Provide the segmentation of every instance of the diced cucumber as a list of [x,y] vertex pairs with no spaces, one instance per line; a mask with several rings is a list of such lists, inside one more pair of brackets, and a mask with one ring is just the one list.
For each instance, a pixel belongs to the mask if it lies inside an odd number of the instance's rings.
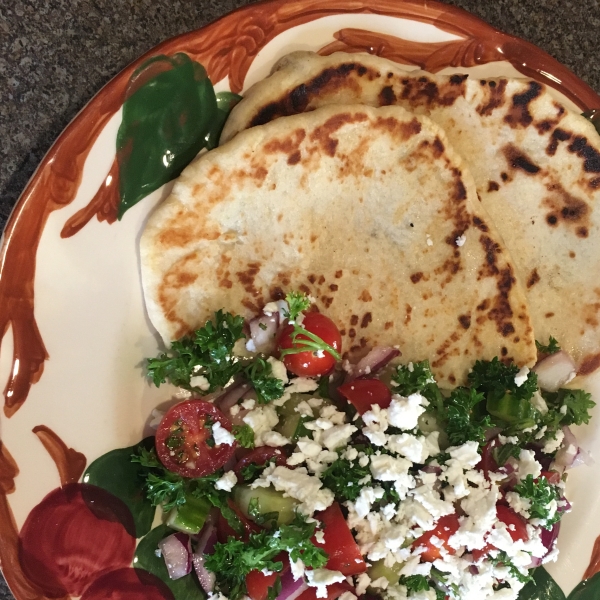
[[403,566],[403,563],[396,563],[391,567],[387,567],[383,559],[373,563],[368,569],[367,572],[371,580],[375,580],[381,577],[385,577],[388,581],[390,585],[394,585],[398,583],[400,576],[400,572]]
[[197,498],[191,495],[186,495],[186,503],[173,509],[169,514],[166,524],[173,529],[190,534],[195,534],[199,533],[203,526],[210,511],[212,506],[208,500],[201,498]]
[[[293,393],[288,401],[281,407],[279,407],[278,411],[280,418],[279,422],[274,430],[293,441],[297,441],[298,438],[308,434],[307,430],[302,426],[306,421],[314,419],[311,417],[303,416],[295,410],[300,403],[315,397],[315,394],[305,394]],[[313,409],[314,418],[318,418],[320,408],[331,404],[331,401],[324,398],[320,406]]]
[[256,498],[258,513],[263,514],[278,512],[277,524],[280,525],[288,524],[294,519],[297,503],[294,499],[283,496],[283,492],[276,491],[273,487],[263,488],[251,489],[249,485],[239,485],[234,488],[233,495],[236,504],[247,518],[252,519],[252,516],[249,511],[250,502]]

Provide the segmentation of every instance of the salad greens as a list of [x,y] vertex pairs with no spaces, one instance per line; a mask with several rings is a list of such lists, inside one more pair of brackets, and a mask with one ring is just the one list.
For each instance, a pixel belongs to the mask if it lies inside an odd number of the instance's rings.
[[532,518],[543,520],[546,524],[542,525],[547,529],[551,529],[553,524],[559,521],[561,517],[561,513],[557,508],[557,504],[561,497],[561,491],[559,487],[551,484],[545,477],[540,477],[536,479],[531,475],[527,475],[525,479],[519,483],[514,487],[514,491],[530,502],[530,506],[528,510]]

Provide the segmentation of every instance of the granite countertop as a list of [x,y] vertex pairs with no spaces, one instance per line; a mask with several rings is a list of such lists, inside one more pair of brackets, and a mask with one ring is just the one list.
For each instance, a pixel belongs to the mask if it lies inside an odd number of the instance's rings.
[[[0,229],[4,228],[7,219],[19,195],[50,145],[76,114],[107,81],[134,59],[164,39],[198,28],[238,7],[249,4],[248,0],[197,0],[193,3],[179,0],[77,0],[15,0],[0,3],[0,127],[1,151],[0,172]],[[600,91],[600,64],[596,59],[600,18],[597,0],[453,0],[447,3],[465,8],[503,31],[523,38],[541,47],[570,68],[596,90]],[[0,600],[13,599],[0,577]]]

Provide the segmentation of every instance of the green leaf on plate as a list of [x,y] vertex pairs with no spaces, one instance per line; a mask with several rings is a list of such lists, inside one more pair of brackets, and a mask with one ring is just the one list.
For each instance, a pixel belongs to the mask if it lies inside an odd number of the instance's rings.
[[149,449],[153,446],[153,438],[150,437],[131,447],[111,451],[92,462],[85,472],[83,478],[83,482],[99,487],[109,492],[123,501],[132,513],[135,525],[136,537],[141,537],[150,531],[156,510],[146,497],[143,491],[143,479],[144,469],[140,464],[131,462],[131,455],[138,452],[139,447],[143,446]]
[[156,552],[159,542],[175,532],[165,525],[160,525],[154,529],[139,542],[134,558],[133,567],[143,569],[158,577],[170,588],[176,600],[197,600],[205,597],[194,571],[188,575],[176,580],[170,579],[165,563],[164,558],[157,556]]
[[518,599],[521,600],[566,600],[564,594],[558,585],[547,571],[542,567],[538,567],[533,574],[533,580],[524,587],[519,594]]
[[218,146],[220,136],[226,120],[233,107],[242,99],[242,97],[232,92],[220,92],[216,94],[217,108],[217,115],[206,138],[206,148],[209,150]]
[[138,68],[131,78],[130,85],[123,107],[122,121],[117,136],[117,159],[119,167],[120,197],[118,213],[119,220],[126,211],[146,196],[177,176],[207,143],[206,137],[214,126],[218,111],[214,89],[203,66],[182,52],[170,57],[162,55],[151,58]]
[[568,597],[568,600],[598,600],[600,597],[600,573],[596,573],[594,576],[581,582],[571,593]]

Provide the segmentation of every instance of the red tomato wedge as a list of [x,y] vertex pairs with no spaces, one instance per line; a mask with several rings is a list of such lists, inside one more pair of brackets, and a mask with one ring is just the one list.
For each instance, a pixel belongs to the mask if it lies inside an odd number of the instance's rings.
[[324,531],[324,542],[320,543],[313,538],[313,543],[324,550],[330,556],[325,568],[339,571],[346,576],[359,574],[367,571],[367,565],[355,540],[348,526],[338,503],[334,503],[324,511],[315,514],[315,518],[323,523]]
[[448,545],[448,539],[459,529],[459,520],[457,514],[451,514],[440,518],[434,529],[425,533],[412,544],[414,548],[423,546],[427,549],[420,555],[424,561],[431,562],[442,557],[439,547],[432,543],[431,538],[435,536],[442,541],[442,545],[449,554],[453,554],[457,551]]
[[541,475],[539,476],[546,478],[549,484],[556,485],[560,483],[561,479],[561,474],[556,471],[541,471]]
[[[321,376],[327,374],[335,365],[336,359],[328,351],[316,352],[311,350],[294,354],[286,354],[282,360],[289,371],[300,376]],[[341,334],[333,321],[320,313],[310,313],[305,315],[302,325],[304,329],[318,337],[339,353],[341,353]],[[278,351],[301,346],[300,340],[309,338],[305,335],[298,335],[295,343],[292,339],[294,325],[288,325],[280,332],[277,342]]]
[[190,400],[178,404],[170,408],[163,418],[157,430],[155,441],[157,454],[161,462],[167,469],[184,477],[196,478],[211,474],[221,467],[233,456],[237,443],[230,444],[210,445],[209,441],[212,437],[212,424],[219,422],[225,430],[231,431],[232,426],[227,418],[217,407],[210,403],[202,400]]
[[289,561],[285,552],[275,558],[275,560],[283,562],[283,568],[281,572],[275,572],[269,575],[265,575],[262,571],[252,571],[246,576],[245,583],[246,581],[247,595],[253,600],[267,600],[269,591],[275,584],[278,577],[281,577],[289,567]]
[[386,408],[390,405],[392,397],[390,389],[382,382],[376,379],[356,379],[342,385],[338,389],[339,393],[343,396],[356,408],[357,412],[361,415],[370,410],[372,405],[377,404],[382,408]]
[[263,446],[252,450],[242,458],[238,462],[234,467],[234,471],[238,477],[238,481],[243,481],[242,470],[252,464],[259,465],[263,465],[272,458],[275,458],[275,464],[278,466],[285,466],[287,457],[281,449],[267,446]]
[[341,596],[345,592],[354,592],[355,590],[346,582],[340,582],[327,586],[327,594],[326,598],[317,598],[317,587],[310,587],[301,594],[300,594],[296,600],[335,600]]

